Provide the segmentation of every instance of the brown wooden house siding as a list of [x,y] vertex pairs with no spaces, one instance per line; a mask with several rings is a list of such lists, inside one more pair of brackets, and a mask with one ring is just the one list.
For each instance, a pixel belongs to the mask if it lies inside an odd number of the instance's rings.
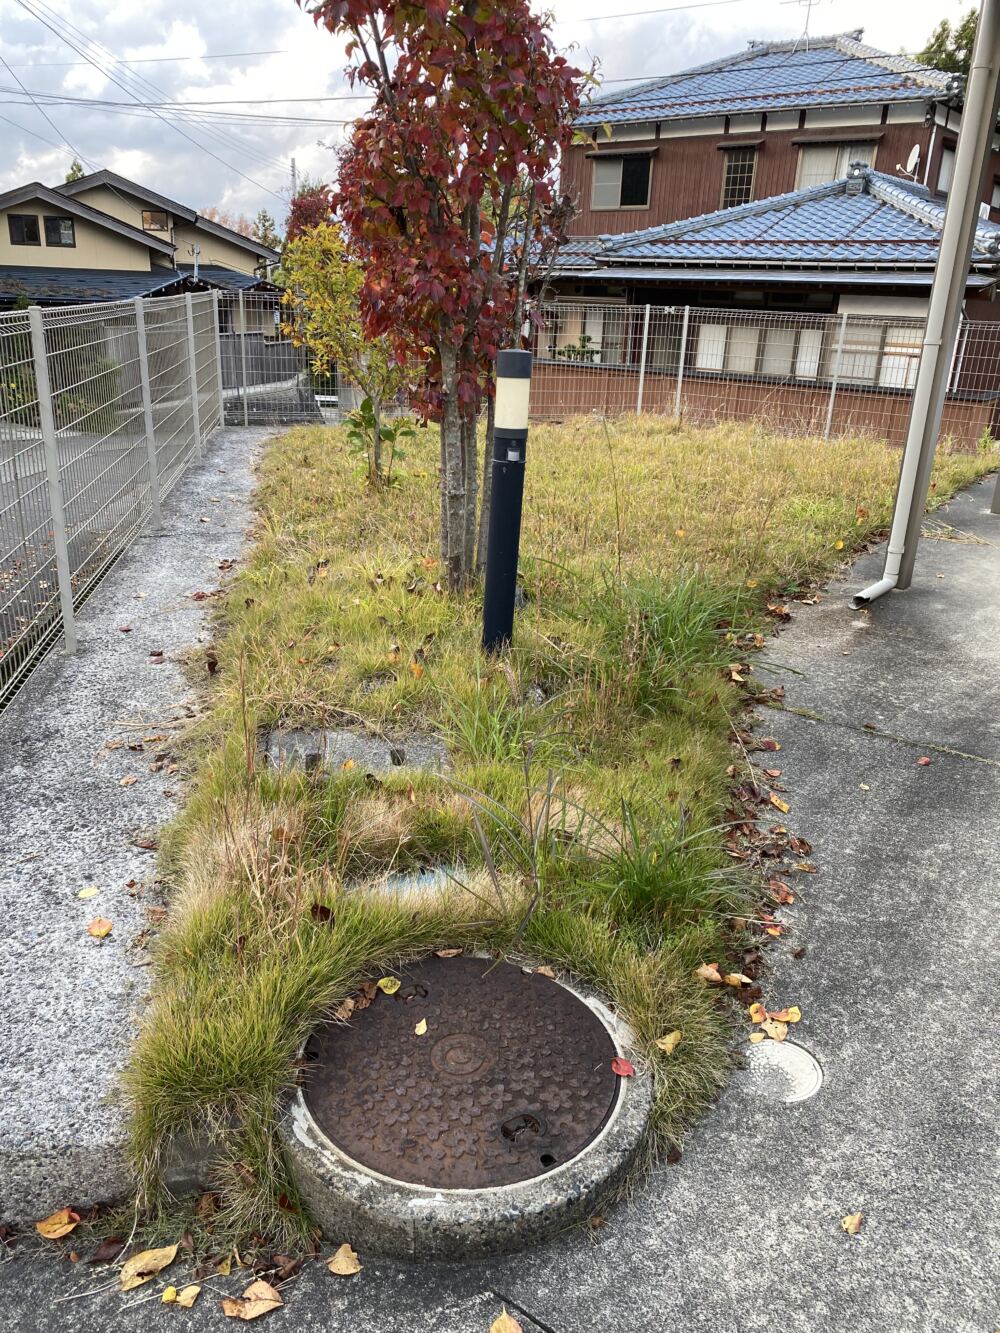
[[[652,153],[649,205],[645,208],[591,210],[591,183],[594,149],[587,145],[574,145],[563,160],[562,187],[577,203],[580,211],[569,228],[572,235],[615,234],[643,229],[720,209],[726,156],[724,148],[750,144],[758,146],[753,198],[757,200],[795,190],[800,146],[809,142],[876,143],[873,167],[889,175],[896,174],[897,165],[905,163],[915,143],[921,151],[919,178],[922,183],[926,156],[930,150],[929,185],[936,185],[943,146],[955,143],[956,133],[939,126],[933,137],[929,126],[913,121],[815,129],[809,128],[742,134],[714,134],[612,143],[598,150],[611,156],[643,149]],[[981,197],[989,202],[995,178],[1000,178],[1000,152],[994,152]],[[991,219],[1000,221],[1000,210],[992,210]]]

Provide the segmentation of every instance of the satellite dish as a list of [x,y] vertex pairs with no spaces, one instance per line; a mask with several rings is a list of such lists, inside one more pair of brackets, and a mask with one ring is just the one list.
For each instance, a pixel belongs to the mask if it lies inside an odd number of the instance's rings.
[[919,144],[915,144],[911,150],[906,162],[905,170],[908,175],[914,176],[917,170],[920,158],[920,149]]

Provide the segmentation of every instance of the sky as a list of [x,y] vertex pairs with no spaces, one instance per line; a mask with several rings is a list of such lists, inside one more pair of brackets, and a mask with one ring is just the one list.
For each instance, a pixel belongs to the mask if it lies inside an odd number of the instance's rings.
[[[41,0],[0,0],[0,192],[36,179],[51,185],[62,181],[74,155],[90,170],[106,167],[199,210],[210,207],[251,216],[264,207],[280,220],[288,206],[293,157],[299,174],[325,180],[332,175],[332,149],[345,133],[343,123],[364,105],[356,100],[316,101],[303,99],[350,97],[343,75],[343,43],[315,26],[292,0]],[[942,0],[746,0],[704,0],[681,7],[681,0],[549,0],[533,7],[555,14],[554,41],[582,67],[598,59],[603,78],[617,80],[663,75],[741,51],[751,39],[794,39],[805,31],[819,35],[865,28],[864,41],[891,52],[919,50],[940,18],[958,19],[970,4]],[[231,115],[229,120],[191,120],[168,110],[135,112],[139,103],[199,103],[202,116]],[[124,103],[126,110],[30,101],[18,84],[32,93]],[[285,124],[239,118],[256,115],[288,118]]]

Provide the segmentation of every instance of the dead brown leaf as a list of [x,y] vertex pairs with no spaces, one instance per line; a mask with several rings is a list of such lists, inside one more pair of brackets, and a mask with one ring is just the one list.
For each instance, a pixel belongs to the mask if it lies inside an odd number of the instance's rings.
[[330,1273],[339,1276],[351,1276],[363,1271],[358,1256],[349,1243],[344,1242],[338,1249],[326,1262],[326,1267]]
[[59,1239],[71,1233],[81,1220],[79,1214],[70,1208],[66,1207],[57,1211],[48,1217],[35,1223],[35,1230],[46,1239]]
[[221,1303],[221,1307],[226,1317],[236,1318],[246,1321],[254,1320],[273,1310],[281,1307],[284,1303],[276,1289],[263,1280],[257,1280],[248,1287],[241,1298],[224,1298]]
[[150,1280],[170,1265],[176,1257],[178,1244],[147,1250],[133,1256],[124,1263],[120,1272],[121,1292],[128,1292]]

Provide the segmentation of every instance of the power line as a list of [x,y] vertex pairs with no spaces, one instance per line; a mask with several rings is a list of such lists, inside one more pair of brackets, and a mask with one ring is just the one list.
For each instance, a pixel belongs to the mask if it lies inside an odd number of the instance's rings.
[[27,90],[19,77],[0,53],[0,61],[15,80],[21,90],[28,98],[35,109],[44,119],[61,141],[64,146],[73,152],[74,160],[81,158],[92,165],[92,161],[78,151],[75,146],[62,134],[52,119],[31,93]]
[[607,13],[585,17],[566,19],[557,19],[554,22],[556,26],[571,23],[590,23],[629,18],[650,16],[687,10],[701,9],[737,3],[746,3],[748,0],[694,0],[694,2],[685,4],[653,9],[616,14]]
[[[99,43],[90,39],[72,24],[49,11],[51,19],[33,7],[29,0],[16,0],[21,7],[113,83],[137,101],[142,101],[132,88],[117,74],[104,68],[86,49],[82,49],[65,30],[66,28],[78,34],[81,40],[99,50],[105,50],[114,62],[118,59]],[[233,165],[203,143],[194,138],[160,111],[153,108],[153,114],[194,146],[200,149],[229,170],[234,172],[243,179],[283,202],[283,197],[270,188]],[[161,96],[163,91],[150,84]],[[207,131],[218,135],[217,131]],[[43,10],[48,8],[40,4]]]
[[[121,63],[127,65],[154,63],[170,63],[203,61],[291,53],[283,49],[220,53],[208,53],[201,55],[194,55],[136,58],[121,58]],[[8,65],[8,68],[76,67],[88,64],[88,61],[35,61]]]

